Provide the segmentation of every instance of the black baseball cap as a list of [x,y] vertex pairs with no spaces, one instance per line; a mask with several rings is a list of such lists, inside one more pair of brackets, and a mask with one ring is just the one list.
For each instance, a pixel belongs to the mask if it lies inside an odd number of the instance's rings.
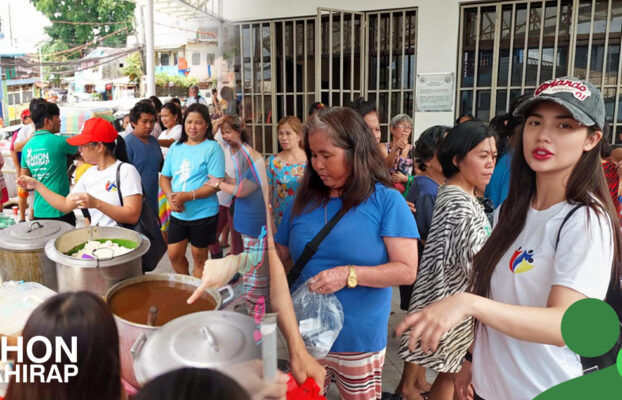
[[520,104],[514,111],[513,116],[521,117],[536,104],[545,101],[552,101],[566,108],[572,115],[575,120],[588,127],[596,125],[601,130],[605,123],[605,107],[603,98],[599,90],[592,84],[574,77],[562,77],[550,80],[543,83],[535,90],[533,97]]

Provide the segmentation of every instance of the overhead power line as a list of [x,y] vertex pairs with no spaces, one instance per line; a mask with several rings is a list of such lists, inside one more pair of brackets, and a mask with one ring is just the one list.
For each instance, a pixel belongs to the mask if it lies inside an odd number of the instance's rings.
[[77,22],[73,21],[55,20],[50,20],[50,22],[54,23],[72,25],[86,25],[95,26],[110,25],[121,24],[130,23],[134,22],[132,20],[120,21],[98,22]]
[[80,68],[74,69],[56,70],[51,72],[56,75],[69,75],[78,72],[90,69],[97,67],[101,65],[107,64],[134,52],[141,50],[144,46],[139,46],[120,53],[116,53],[112,55],[113,57],[97,63]]
[[142,47],[138,46],[130,49],[121,49],[117,52],[98,57],[92,57],[73,60],[54,62],[41,62],[34,60],[29,60],[26,58],[16,58],[10,63],[1,63],[0,66],[7,67],[5,66],[15,67],[34,68],[39,66],[50,67],[61,67],[65,66],[78,65],[100,61],[115,57],[120,54],[122,55],[139,50]]
[[[129,54],[133,53],[142,49],[145,46],[138,46],[133,48],[129,49],[103,57],[88,59],[86,60],[99,60],[99,62],[92,64],[90,63],[86,66],[78,68],[74,68],[61,70],[52,70],[49,72],[58,75],[69,75],[78,72],[90,69],[106,64],[110,63]],[[9,67],[15,67],[15,64],[0,63],[0,66],[4,68]],[[62,67],[62,65],[59,65],[58,68]]]
[[52,56],[64,54],[69,54],[74,52],[88,47],[100,41],[106,40],[107,38],[116,35],[129,29],[125,27],[121,29],[101,37],[97,38],[90,42],[77,46],[73,48],[56,52],[46,54],[46,56]]

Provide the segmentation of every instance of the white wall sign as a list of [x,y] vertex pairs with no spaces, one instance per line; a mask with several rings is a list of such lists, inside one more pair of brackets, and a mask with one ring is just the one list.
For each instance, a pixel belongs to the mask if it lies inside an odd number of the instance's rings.
[[454,93],[455,75],[452,71],[451,73],[429,73],[417,74],[416,99],[416,112],[449,112],[453,111],[454,99]]

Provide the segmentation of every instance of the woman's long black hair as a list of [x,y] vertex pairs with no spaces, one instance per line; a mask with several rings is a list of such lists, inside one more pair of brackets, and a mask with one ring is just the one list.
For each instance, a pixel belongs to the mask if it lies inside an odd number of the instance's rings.
[[[116,323],[110,310],[102,298],[89,291],[61,293],[50,298],[35,309],[29,318],[23,331],[24,346],[31,339],[37,336],[43,336],[53,343],[59,336],[70,346],[72,336],[77,338],[76,363],[72,363],[65,354],[54,354],[49,360],[42,364],[48,372],[54,363],[63,371],[63,365],[71,364],[78,366],[78,376],[70,377],[68,382],[40,382],[36,380],[26,383],[11,378],[5,400],[65,399],[117,400],[121,398],[121,388],[119,338]],[[33,347],[33,354],[39,358],[46,353],[45,345],[41,342],[36,342]],[[23,361],[16,364],[26,368],[39,363],[30,360],[26,354]],[[60,362],[56,363],[56,356],[60,357]]]
[[162,106],[162,109],[167,109],[171,114],[175,116],[176,125],[177,124],[182,124],[182,112],[180,107],[175,103],[171,101],[167,103]]
[[250,396],[236,381],[220,372],[212,369],[192,368],[182,368],[159,376],[149,382],[143,387],[135,398],[137,400],[215,400],[251,400]]
[[130,163],[127,153],[126,145],[125,141],[122,136],[118,135],[115,142],[107,143],[102,143],[106,148],[108,153],[116,159],[122,162],[126,163]]
[[[536,193],[536,174],[525,161],[523,141],[524,124],[516,136],[514,145],[515,151],[512,160],[509,194],[500,210],[498,221],[490,237],[474,259],[473,277],[470,290],[477,295],[488,297],[490,293],[492,275],[499,261],[524,228],[531,202]],[[614,241],[614,256],[612,268],[612,278],[608,296],[612,295],[612,290],[619,292],[619,281],[621,264],[620,255],[620,232],[617,214],[607,187],[600,158],[602,139],[592,150],[583,153],[574,168],[567,182],[565,197],[566,201],[572,204],[583,204],[596,213],[607,217],[612,228]],[[588,128],[588,135],[592,135],[601,128],[595,126]],[[526,120],[529,112],[524,114]]]

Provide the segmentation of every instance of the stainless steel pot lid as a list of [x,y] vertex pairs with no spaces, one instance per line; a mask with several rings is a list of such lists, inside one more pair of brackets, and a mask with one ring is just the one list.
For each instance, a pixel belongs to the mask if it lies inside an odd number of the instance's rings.
[[260,347],[255,343],[254,333],[257,326],[252,318],[236,312],[222,311],[205,311],[186,315],[173,320],[163,326],[148,337],[142,335],[131,349],[134,357],[134,372],[139,383],[143,384],[156,377],[170,371],[185,367],[208,368],[217,368],[232,365],[261,357]]
[[0,231],[0,248],[11,250],[20,250],[24,251],[31,250],[43,249],[48,241],[74,229],[72,225],[61,221],[53,220],[39,220],[35,221],[20,223],[4,229]]

